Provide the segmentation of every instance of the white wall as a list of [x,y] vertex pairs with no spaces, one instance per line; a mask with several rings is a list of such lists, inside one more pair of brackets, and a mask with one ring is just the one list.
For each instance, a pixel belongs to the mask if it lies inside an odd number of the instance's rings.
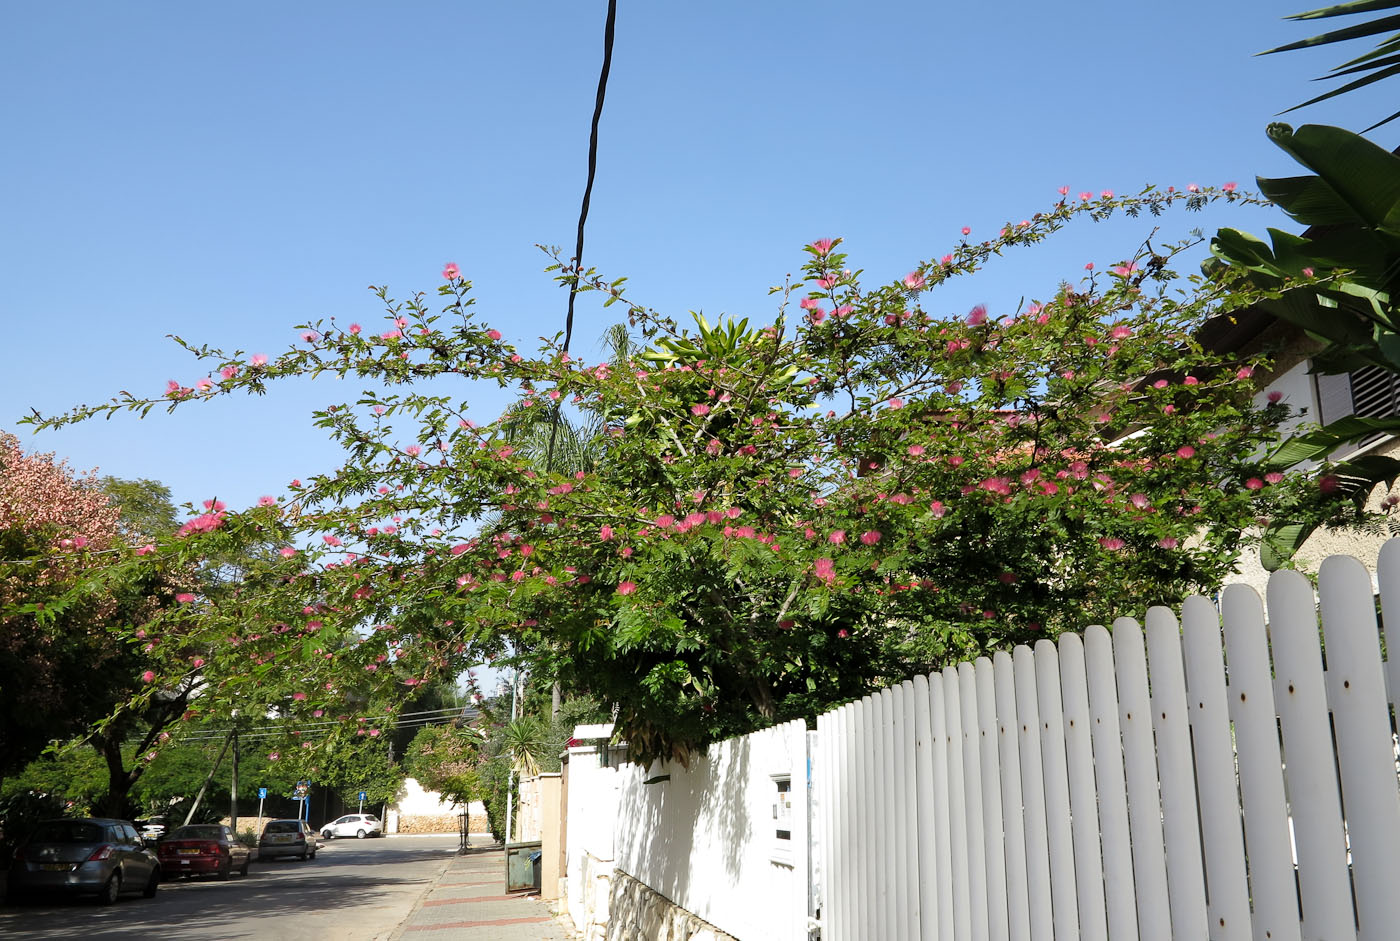
[[[807,733],[803,722],[797,721],[713,745],[686,768],[674,763],[643,768],[632,763],[622,767],[616,840],[617,868],[689,911],[743,941],[805,941],[807,905]],[[774,807],[778,775],[791,776],[791,840],[779,842],[775,837]],[[669,775],[669,780],[646,781]]]
[[[587,935],[592,924],[606,920],[607,891],[594,892],[589,884],[598,880],[609,881],[614,857],[614,829],[618,815],[619,772],[616,764],[603,765],[598,746],[589,745],[568,748],[568,770],[567,816],[565,839],[568,912],[576,927]],[[620,762],[621,751],[614,748],[610,755]],[[602,911],[595,911],[596,904],[604,906]]]

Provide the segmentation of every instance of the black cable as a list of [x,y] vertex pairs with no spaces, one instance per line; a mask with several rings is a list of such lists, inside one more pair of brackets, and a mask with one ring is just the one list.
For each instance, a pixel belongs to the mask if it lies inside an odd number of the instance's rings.
[[[603,58],[597,88],[590,136],[587,178],[577,226],[576,248],[574,258],[575,272],[569,291],[563,352],[569,353],[574,320],[575,301],[582,271],[585,226],[589,211],[597,164],[598,131],[605,98],[615,36],[616,0],[609,0],[605,26]],[[557,402],[554,409],[546,463],[546,472],[552,471],[561,406]]]

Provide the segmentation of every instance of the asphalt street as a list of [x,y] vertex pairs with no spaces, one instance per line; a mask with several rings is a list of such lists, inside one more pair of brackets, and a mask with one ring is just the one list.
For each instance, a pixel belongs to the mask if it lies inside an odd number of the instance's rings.
[[237,939],[359,941],[389,938],[455,856],[458,844],[456,836],[398,836],[378,839],[324,841],[314,860],[254,860],[247,877],[234,876],[228,881],[200,879],[164,882],[153,900],[125,895],[113,906],[99,906],[89,898],[69,900],[8,900],[0,912],[0,937],[30,939],[161,939],[165,941],[233,941]]

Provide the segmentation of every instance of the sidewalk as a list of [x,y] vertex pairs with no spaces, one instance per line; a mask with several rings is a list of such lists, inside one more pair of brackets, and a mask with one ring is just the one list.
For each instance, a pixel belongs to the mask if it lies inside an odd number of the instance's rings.
[[546,902],[533,895],[505,894],[505,862],[501,846],[493,845],[453,857],[391,937],[392,941],[414,941],[420,939],[459,939],[463,941],[570,941],[577,936],[567,931]]

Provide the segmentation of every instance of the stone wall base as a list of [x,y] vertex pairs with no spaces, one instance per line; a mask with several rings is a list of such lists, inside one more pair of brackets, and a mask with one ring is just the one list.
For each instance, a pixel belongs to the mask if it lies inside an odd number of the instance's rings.
[[733,937],[701,919],[622,871],[615,871],[612,878],[607,935],[607,941],[737,941]]
[[[460,826],[460,815],[452,814],[443,815],[399,815],[397,833],[458,833]],[[472,815],[469,819],[469,832],[473,834],[486,834],[490,830],[485,815]]]

